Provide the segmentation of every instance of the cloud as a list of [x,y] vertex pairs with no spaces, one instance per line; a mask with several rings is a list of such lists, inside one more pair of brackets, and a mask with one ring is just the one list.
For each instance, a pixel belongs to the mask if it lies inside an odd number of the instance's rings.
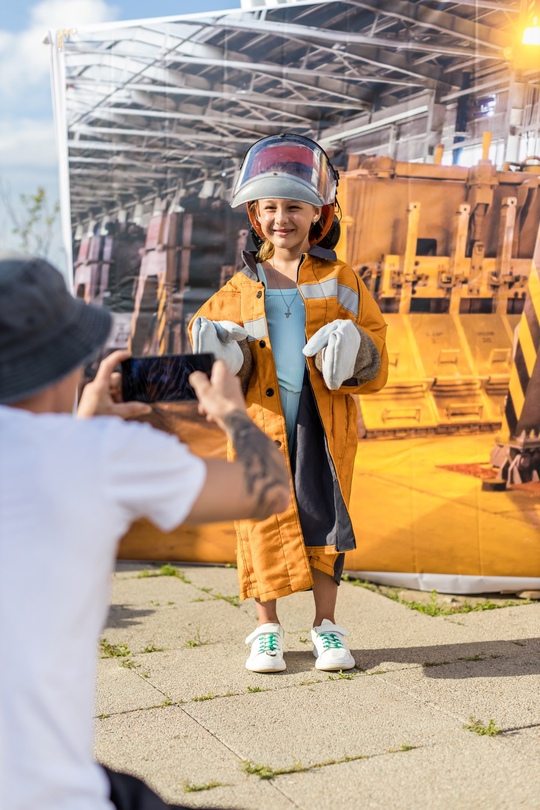
[[44,169],[55,167],[57,163],[57,157],[54,128],[52,118],[37,122],[33,119],[27,118],[18,118],[14,121],[0,121],[0,149],[1,163],[11,169],[19,167],[23,168]]
[[[43,85],[44,92],[48,92],[47,84],[49,72],[49,51],[43,41],[49,29],[76,27],[81,25],[99,23],[115,19],[117,15],[117,8],[103,0],[42,0],[31,8],[29,26],[21,32],[16,33],[0,30],[0,98],[3,104],[16,101],[20,104],[28,90],[34,91]],[[36,99],[33,91],[31,98]]]

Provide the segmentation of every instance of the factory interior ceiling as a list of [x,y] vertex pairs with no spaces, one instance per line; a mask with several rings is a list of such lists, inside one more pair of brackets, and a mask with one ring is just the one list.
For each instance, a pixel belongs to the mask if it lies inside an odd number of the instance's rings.
[[519,3],[499,0],[473,0],[457,3],[428,0],[321,0],[257,9],[202,14],[63,32],[69,169],[72,215],[82,215],[92,208],[122,207],[128,201],[169,194],[180,187],[200,193],[205,181],[213,184],[214,194],[228,192],[247,147],[259,137],[284,131],[300,132],[321,142],[334,158],[354,150],[354,136],[392,113],[397,121],[403,111],[429,114],[431,104],[450,106],[463,96],[508,92],[513,78],[508,49],[519,17]]

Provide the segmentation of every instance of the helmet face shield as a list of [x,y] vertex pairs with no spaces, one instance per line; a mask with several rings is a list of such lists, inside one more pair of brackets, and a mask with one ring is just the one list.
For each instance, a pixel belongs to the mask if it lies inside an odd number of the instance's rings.
[[286,134],[261,139],[250,148],[245,157],[234,190],[231,204],[233,208],[248,202],[261,199],[288,199],[301,201],[317,206],[329,205],[335,201],[338,175],[332,166],[324,150],[311,140],[298,135]]

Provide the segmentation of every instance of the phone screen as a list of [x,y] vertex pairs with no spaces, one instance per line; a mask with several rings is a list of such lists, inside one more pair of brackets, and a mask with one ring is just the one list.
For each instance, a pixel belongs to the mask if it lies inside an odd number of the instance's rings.
[[194,371],[202,371],[210,376],[214,358],[213,354],[176,355],[170,355],[146,357],[133,357],[122,362],[122,393],[124,401],[130,401],[134,400],[148,403],[161,402],[171,402],[187,400],[196,400],[196,395],[188,380],[190,375]]

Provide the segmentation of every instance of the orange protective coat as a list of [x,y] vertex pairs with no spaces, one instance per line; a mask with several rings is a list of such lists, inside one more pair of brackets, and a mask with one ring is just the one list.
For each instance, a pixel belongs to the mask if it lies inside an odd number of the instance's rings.
[[[337,260],[329,260],[307,255],[299,267],[298,288],[304,299],[306,316],[306,339],[311,338],[322,325],[337,319],[351,319],[374,341],[381,358],[381,366],[376,378],[355,386],[343,386],[336,391],[329,391],[312,358],[307,358],[310,382],[345,505],[349,503],[354,462],[357,446],[357,409],[351,394],[376,392],[383,387],[387,379],[388,361],[385,343],[386,325],[378,307],[364,284],[347,264]],[[249,343],[253,359],[253,367],[246,395],[249,415],[258,426],[281,447],[288,464],[289,460],[285,421],[280,401],[278,380],[265,318],[265,288],[254,271],[247,267],[238,273],[203,305],[195,317],[202,316],[212,320],[230,320],[244,326],[250,335]],[[292,504],[288,511],[260,522],[242,521],[236,523],[238,543],[237,554],[241,598],[257,597],[264,602],[310,588],[313,584],[291,478]]]

